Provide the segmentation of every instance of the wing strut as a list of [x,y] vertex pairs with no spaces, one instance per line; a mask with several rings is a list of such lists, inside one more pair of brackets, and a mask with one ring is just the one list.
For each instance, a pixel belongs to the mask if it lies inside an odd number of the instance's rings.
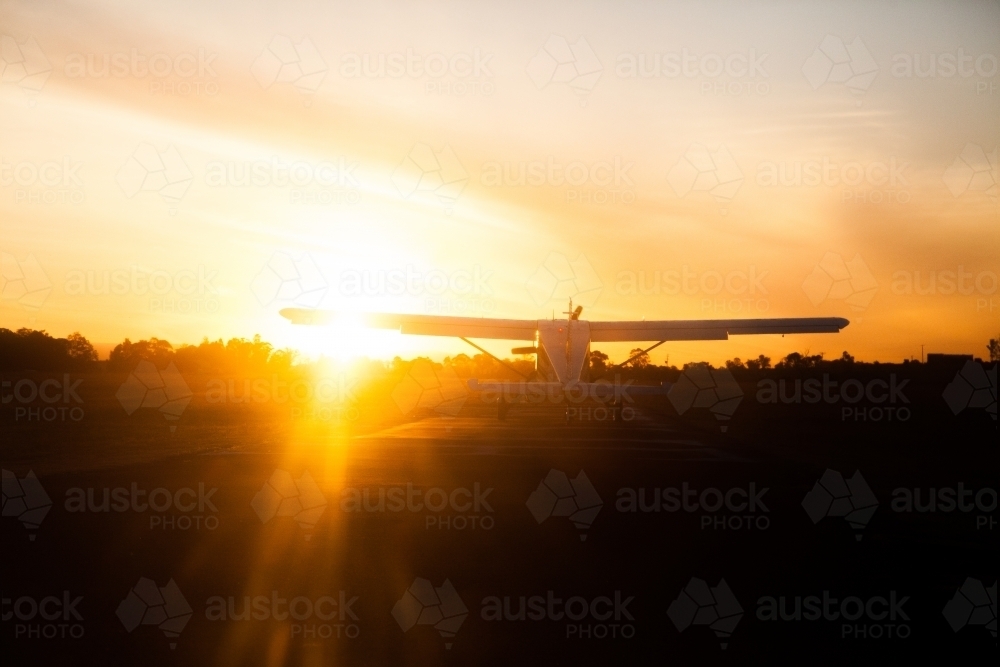
[[494,355],[488,351],[464,337],[459,336],[459,338],[488,356],[492,358],[502,365],[516,374],[527,380],[529,376],[522,373],[512,366]]
[[601,377],[602,377],[612,370],[623,366],[633,360],[645,354],[666,342],[666,340],[662,340],[657,343],[634,355],[625,361],[610,367],[602,375],[590,381],[595,381]]

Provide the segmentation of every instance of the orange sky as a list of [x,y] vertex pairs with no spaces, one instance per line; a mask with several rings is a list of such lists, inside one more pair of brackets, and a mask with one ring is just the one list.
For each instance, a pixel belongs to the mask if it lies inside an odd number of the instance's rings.
[[[663,345],[652,358],[676,363],[803,351],[894,361],[926,350],[983,354],[986,340],[1000,330],[1000,210],[997,199],[1000,98],[1000,8],[994,3],[907,3],[905,7],[834,3],[641,3],[469,3],[336,5],[324,2],[64,2],[32,0],[1,3],[0,248],[4,258],[0,326],[42,328],[61,336],[77,329],[98,343],[157,336],[177,343],[258,333],[276,344],[345,357],[455,353],[463,343],[374,332],[292,329],[276,312],[286,306],[533,318],[559,314],[572,294],[591,319],[846,316],[853,322],[842,334]],[[621,358],[629,345],[606,349]]]

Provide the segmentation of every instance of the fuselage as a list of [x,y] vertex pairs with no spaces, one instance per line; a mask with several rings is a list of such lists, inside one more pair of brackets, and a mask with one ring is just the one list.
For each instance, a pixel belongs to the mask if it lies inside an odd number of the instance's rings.
[[536,370],[546,381],[559,383],[565,385],[587,380],[591,342],[589,321],[570,319],[568,320],[538,321],[538,349],[536,361]]

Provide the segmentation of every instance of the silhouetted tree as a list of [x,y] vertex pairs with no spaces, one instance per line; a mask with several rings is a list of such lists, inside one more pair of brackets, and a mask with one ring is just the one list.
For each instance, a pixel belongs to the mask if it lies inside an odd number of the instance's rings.
[[644,369],[650,365],[649,355],[640,348],[636,348],[631,350],[629,354],[630,360],[626,365],[630,368],[635,369]]
[[98,354],[91,343],[83,336],[78,332],[73,332],[67,338],[67,352],[69,357],[80,362],[94,362],[98,361]]
[[143,340],[133,343],[127,338],[113,349],[109,356],[109,366],[116,370],[131,370],[142,360],[150,361],[160,368],[166,365],[173,357],[174,353],[173,346],[167,341],[153,337],[148,340]]
[[697,362],[690,362],[683,365],[682,370],[685,371],[696,368],[702,368],[708,370],[713,370],[713,366],[708,362],[702,361]]
[[1000,362],[1000,334],[996,339],[990,339],[987,347],[989,351],[989,357],[991,362]]
[[595,378],[606,373],[610,364],[610,360],[608,355],[598,350],[591,350],[589,361],[590,374],[592,378]]
[[816,368],[823,360],[823,354],[811,355],[806,355],[796,352],[792,352],[776,365],[777,368]]
[[66,338],[54,338],[43,330],[33,330],[24,328],[14,331],[3,328],[0,332],[0,370],[41,370],[56,371],[83,370],[97,361],[97,354],[90,342],[76,331]]
[[771,358],[762,354],[756,359],[747,360],[746,365],[747,369],[753,371],[765,370],[771,368]]

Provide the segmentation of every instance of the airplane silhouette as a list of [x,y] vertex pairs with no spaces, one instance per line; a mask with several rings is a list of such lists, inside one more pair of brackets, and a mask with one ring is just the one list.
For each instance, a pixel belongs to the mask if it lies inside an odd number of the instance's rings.
[[[727,340],[730,335],[818,333],[837,333],[850,323],[847,319],[835,317],[704,320],[612,321],[599,322],[580,319],[582,305],[574,309],[571,298],[565,319],[532,320],[382,313],[361,313],[363,325],[373,328],[392,329],[404,334],[458,337],[524,378],[524,382],[468,380],[471,391],[498,391],[498,418],[504,419],[511,403],[533,393],[586,396],[612,401],[612,413],[617,420],[623,398],[635,395],[666,394],[670,386],[667,382],[658,386],[620,385],[589,377],[590,346],[592,342],[658,342],[608,370],[622,366],[668,341]],[[512,348],[512,354],[533,354],[536,358],[535,372],[528,377],[468,338],[532,341],[533,346]],[[285,308],[279,313],[296,325],[323,325],[335,322],[338,312],[313,309]]]

